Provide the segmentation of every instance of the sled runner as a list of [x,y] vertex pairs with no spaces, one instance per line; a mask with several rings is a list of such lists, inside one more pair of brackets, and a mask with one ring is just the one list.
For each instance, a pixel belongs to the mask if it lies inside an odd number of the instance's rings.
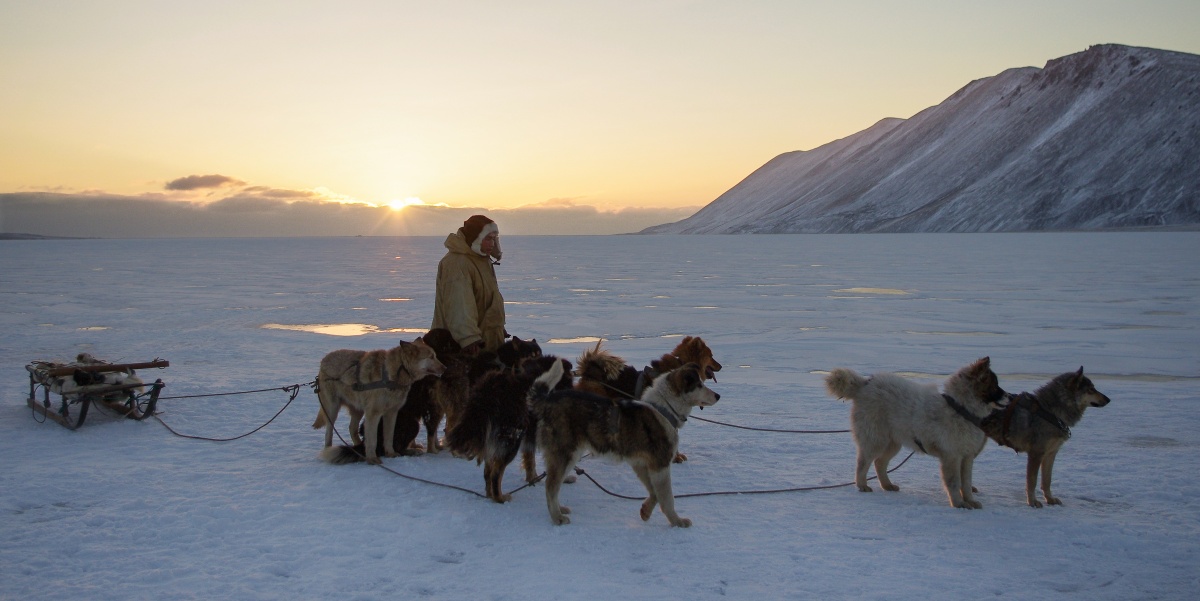
[[[30,380],[30,391],[27,403],[34,411],[52,419],[72,431],[82,425],[92,402],[97,402],[128,418],[140,421],[154,415],[159,393],[165,385],[160,378],[147,385],[134,373],[135,369],[169,367],[169,361],[160,360],[138,363],[116,364],[99,361],[86,354],[81,354],[75,363],[58,363],[39,361],[26,365]],[[58,395],[58,408],[53,407],[52,394]],[[43,391],[42,401],[36,399],[39,386]]]

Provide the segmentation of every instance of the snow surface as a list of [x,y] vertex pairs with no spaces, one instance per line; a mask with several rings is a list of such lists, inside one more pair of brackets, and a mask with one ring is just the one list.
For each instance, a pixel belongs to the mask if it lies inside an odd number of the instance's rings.
[[[563,488],[562,500],[574,509],[571,525],[551,526],[541,486],[517,492],[508,505],[404,478],[374,466],[330,466],[317,459],[324,434],[310,428],[318,403],[308,387],[273,423],[249,437],[221,444],[176,437],[156,421],[134,422],[94,409],[79,431],[37,421],[26,404],[29,361],[67,360],[84,351],[117,363],[169,359],[171,367],[142,373],[166,381],[160,419],[182,433],[211,437],[243,435],[269,420],[289,400],[284,392],[171,399],[310,383],[322,355],[337,348],[383,349],[428,327],[440,238],[0,241],[0,354],[4,394],[0,409],[0,598],[7,599],[751,599],[1033,599],[1184,599],[1200,586],[1200,485],[1192,475],[1200,442],[1200,266],[1200,233],[910,235],[507,237],[499,274],[508,305],[510,331],[572,361],[596,339],[639,367],[669,349],[685,334],[702,335],[718,353],[720,403],[695,416],[747,426],[789,429],[845,429],[849,407],[824,393],[822,374],[836,365],[938,381],[965,363],[988,354],[1009,391],[1032,390],[1052,376],[1082,366],[1113,403],[1088,412],[1058,457],[1053,488],[1066,505],[1033,510],[1024,502],[1024,457],[989,442],[974,469],[984,510],[953,510],[941,490],[936,459],[917,454],[893,474],[901,492],[864,494],[851,487],[792,493],[680,497],[676,505],[695,526],[672,530],[660,512],[642,523],[637,502],[610,496],[585,479]],[[689,461],[673,468],[676,494],[776,489],[851,482],[855,449],[849,434],[758,433],[691,419],[680,434]],[[481,468],[446,454],[384,459],[393,471],[483,492]],[[641,489],[628,467],[589,458],[581,465],[610,491],[640,497]],[[377,329],[349,337],[267,326],[363,324]],[[506,491],[522,484],[516,464],[506,473]]]

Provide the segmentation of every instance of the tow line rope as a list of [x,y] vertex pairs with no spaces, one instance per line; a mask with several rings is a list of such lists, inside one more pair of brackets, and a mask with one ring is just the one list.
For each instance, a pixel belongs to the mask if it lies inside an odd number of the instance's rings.
[[[821,434],[850,433],[849,429],[835,430],[802,430],[780,429],[744,426],[717,421],[700,417],[693,412],[687,418],[695,420],[723,426],[746,430],[754,431],[780,433],[807,434]],[[609,390],[618,394],[624,398],[631,400],[640,400],[627,392],[607,383],[601,382],[600,385]]]
[[737,425],[699,417],[693,413],[689,417],[689,419],[740,429],[754,431],[780,433],[807,434],[819,434],[850,433],[849,429],[835,430],[800,430],[778,429],[745,426]]
[[[298,396],[301,388],[306,386],[316,388],[318,381],[314,380],[307,383],[271,388],[222,393],[171,396],[160,396],[159,400],[217,397],[279,391],[287,392],[290,398],[277,413],[261,426],[238,436],[226,438],[214,438],[183,434],[175,430],[157,415],[152,416],[171,433],[182,438],[215,442],[229,442],[253,435],[275,421],[291,404]],[[715,496],[773,494],[832,489],[853,486],[855,481],[840,484],[746,491],[722,491],[679,494],[674,498]],[[728,427],[753,431],[798,434],[822,434],[847,433],[851,430],[797,430],[751,427],[727,423],[691,415],[691,419]],[[397,476],[417,482],[464,492],[482,498],[489,498],[475,490],[405,474],[382,464],[376,464],[381,468]],[[607,489],[581,467],[575,466],[575,473],[584,476],[603,492],[611,496],[627,500],[642,500],[645,496],[632,496],[620,494]],[[543,471],[532,481],[509,491],[510,495],[535,485],[547,476]],[[365,460],[365,456],[346,440],[335,427],[335,432],[341,442],[361,459]],[[888,470],[889,474],[899,469],[914,455],[914,450],[898,464]],[[335,423],[324,407],[328,423]],[[867,480],[875,480],[879,476],[872,476]]]
[[[151,416],[171,433],[181,438],[214,442],[228,442],[247,437],[258,432],[270,424],[282,414],[298,396],[301,388],[305,386],[315,386],[316,380],[303,384],[294,384],[282,387],[222,393],[173,396],[160,396],[157,400],[172,399],[181,399],[211,397],[228,396],[278,391],[289,393],[289,399],[279,411],[265,423],[250,431],[240,435],[228,438],[215,438],[184,434],[177,431],[159,417],[157,413]],[[138,399],[145,395],[138,395]]]
[[[778,489],[742,491],[724,491],[678,494],[673,495],[675,499],[695,497],[737,495],[749,495],[783,493],[799,492],[832,489],[851,486],[857,483],[848,481],[847,483]],[[624,495],[608,490],[583,469],[576,466],[575,470],[576,474],[582,475],[587,478],[602,491],[614,497],[629,500],[643,500],[645,496],[634,496]],[[905,459],[891,469],[887,470],[889,474],[899,469],[914,455],[916,451],[912,451]],[[875,480],[879,476],[871,476],[867,480]]]

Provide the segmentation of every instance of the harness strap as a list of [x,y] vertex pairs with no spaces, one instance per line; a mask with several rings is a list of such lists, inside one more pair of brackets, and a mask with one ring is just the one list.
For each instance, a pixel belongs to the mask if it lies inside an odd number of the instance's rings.
[[950,407],[957,413],[976,427],[982,429],[982,420],[966,409],[965,407],[952,397],[943,393],[942,396]]
[[682,417],[674,413],[674,410],[668,407],[664,407],[654,403],[647,403],[655,409],[669,422],[671,426],[678,430],[682,423],[682,422],[686,421],[686,417]]
[[1071,430],[1058,416],[1043,408],[1037,400],[1035,395],[1028,393],[1022,393],[1013,398],[1013,404],[1018,404],[1023,408],[1047,422],[1056,428],[1068,438],[1071,436]]
[[[382,380],[368,383],[365,384],[361,382],[361,362],[355,361],[356,370],[356,383],[352,385],[352,389],[356,391],[365,391],[376,390],[385,388],[394,391],[403,387],[399,382],[391,380],[388,375],[385,361],[382,372]],[[416,379],[405,362],[401,362],[401,370],[406,373],[415,381]]]
[[650,366],[646,366],[638,375],[635,386],[635,398],[640,398],[647,387],[650,386],[655,376],[657,375]]

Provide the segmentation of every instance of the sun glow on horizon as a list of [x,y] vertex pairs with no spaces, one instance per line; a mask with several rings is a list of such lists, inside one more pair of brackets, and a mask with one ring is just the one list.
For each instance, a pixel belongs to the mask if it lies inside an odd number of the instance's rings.
[[393,199],[386,204],[394,211],[398,211],[410,206],[425,205],[424,201],[417,197],[407,197],[403,199]]

